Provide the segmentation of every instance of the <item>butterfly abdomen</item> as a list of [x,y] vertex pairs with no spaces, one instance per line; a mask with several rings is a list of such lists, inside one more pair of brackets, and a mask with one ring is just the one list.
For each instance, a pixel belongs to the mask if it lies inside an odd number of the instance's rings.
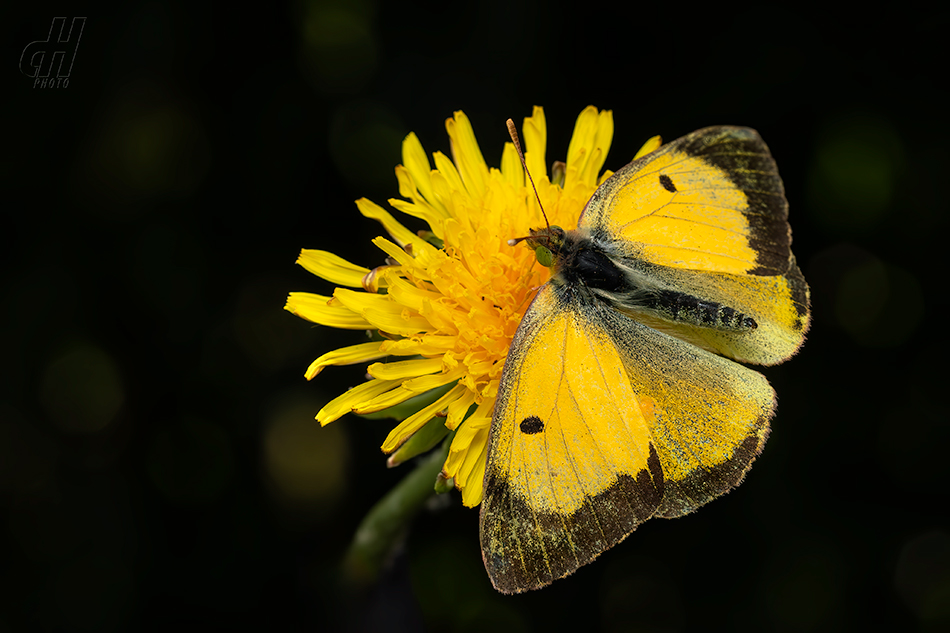
[[697,326],[730,331],[750,331],[756,329],[758,325],[754,319],[728,306],[719,303],[703,300],[689,294],[670,290],[655,290],[644,294],[639,299],[640,306],[654,311],[673,322],[679,322]]
[[702,299],[690,294],[672,290],[652,288],[653,284],[643,278],[643,271],[637,271],[624,263],[619,264],[609,245],[601,241],[573,233],[562,234],[562,240],[556,253],[558,276],[564,283],[574,288],[584,287],[622,308],[646,309],[671,322],[734,332],[745,332],[754,330],[759,326],[753,318],[727,305]]

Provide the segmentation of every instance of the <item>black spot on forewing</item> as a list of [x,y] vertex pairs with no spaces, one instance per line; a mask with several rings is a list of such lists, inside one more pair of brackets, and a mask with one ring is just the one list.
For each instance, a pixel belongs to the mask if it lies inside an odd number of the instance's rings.
[[520,429],[522,433],[529,435],[537,434],[544,430],[544,423],[538,416],[529,416],[520,422]]
[[672,181],[670,177],[662,173],[659,177],[659,181],[662,187],[671,193],[678,192]]

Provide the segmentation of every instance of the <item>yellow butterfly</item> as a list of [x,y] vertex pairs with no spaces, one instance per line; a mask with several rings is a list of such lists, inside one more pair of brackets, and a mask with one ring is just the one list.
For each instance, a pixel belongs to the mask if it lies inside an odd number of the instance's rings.
[[764,376],[733,361],[769,365],[779,364],[798,351],[809,325],[809,289],[793,257],[784,188],[767,146],[753,129],[722,126],[699,130],[635,160],[606,180],[591,197],[574,232],[552,227],[532,231],[528,243],[554,271],[523,317],[505,363],[491,427],[480,521],[482,556],[495,588],[510,594],[542,587],[588,563],[651,517],[675,518],[690,512],[739,484],[764,446],[776,405],[775,393]]

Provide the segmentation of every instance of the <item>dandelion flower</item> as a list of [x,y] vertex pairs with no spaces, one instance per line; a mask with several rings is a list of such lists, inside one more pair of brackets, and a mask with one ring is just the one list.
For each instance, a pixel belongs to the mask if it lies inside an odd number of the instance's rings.
[[[498,168],[487,166],[468,118],[460,111],[446,121],[452,159],[440,152],[433,153],[434,169],[416,135],[409,133],[402,145],[403,164],[395,168],[401,199],[388,200],[392,209],[425,221],[430,230],[414,234],[382,207],[364,198],[355,202],[361,214],[380,222],[390,237],[378,237],[372,241],[385,255],[387,264],[370,270],[325,251],[303,249],[296,263],[338,286],[330,297],[304,292],[289,293],[285,309],[311,322],[330,327],[378,332],[376,340],[333,350],[314,360],[304,375],[310,380],[328,366],[368,363],[368,380],[335,398],[318,412],[316,418],[323,426],[349,413],[366,414],[383,411],[411,401],[417,405],[389,434],[382,446],[392,466],[435,444],[450,431],[455,431],[441,474],[461,490],[463,504],[472,508],[481,502],[489,430],[499,382],[509,345],[537,289],[550,278],[550,270],[538,262],[532,249],[508,245],[508,241],[546,224],[512,143],[505,143]],[[522,125],[526,164],[536,184],[538,196],[551,224],[573,228],[591,194],[611,173],[601,172],[613,134],[612,113],[589,106],[579,114],[565,160],[549,174],[545,166],[546,124],[543,110],[538,106]]]

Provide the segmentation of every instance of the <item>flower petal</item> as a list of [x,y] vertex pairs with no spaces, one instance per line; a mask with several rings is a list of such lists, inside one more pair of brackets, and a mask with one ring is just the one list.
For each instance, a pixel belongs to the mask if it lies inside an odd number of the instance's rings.
[[460,396],[466,389],[460,386],[456,386],[436,401],[407,418],[391,431],[381,447],[383,452],[388,454],[394,451],[414,433],[423,426],[439,412],[445,409],[449,404]]
[[344,288],[335,288],[333,295],[334,299],[354,313],[361,314],[368,308],[373,308],[379,310],[388,310],[397,314],[403,310],[403,307],[394,302],[389,296],[384,294],[368,293],[364,291],[357,291]]
[[393,277],[390,281],[388,294],[399,304],[407,307],[417,312],[421,312],[426,301],[437,301],[442,298],[442,294],[421,288],[412,284],[403,277]]
[[451,430],[455,430],[461,424],[475,400],[475,393],[469,388],[458,398],[449,405],[447,410],[448,414],[445,425]]
[[611,144],[614,131],[614,126],[612,114],[610,110],[600,111],[597,120],[593,144],[594,152],[592,152],[590,161],[587,169],[585,173],[585,182],[592,185],[597,182],[597,177],[605,162]]
[[380,380],[372,379],[351,389],[330,401],[317,414],[316,419],[321,425],[325,425],[352,411],[363,403],[367,402],[388,391],[399,388],[400,380]]
[[420,241],[416,235],[393,218],[391,214],[375,203],[365,198],[362,198],[356,201],[358,209],[365,217],[379,221],[390,235],[401,247],[416,241]]
[[445,437],[450,432],[443,423],[443,419],[439,417],[433,417],[417,431],[409,436],[388,458],[386,464],[388,468],[393,468],[410,459],[429,451]]
[[516,151],[513,143],[505,143],[502,154],[501,163],[501,172],[506,182],[516,187],[522,187],[525,183],[525,177],[524,170]]
[[416,266],[414,259],[403,247],[390,241],[383,237],[377,237],[372,240],[372,243],[385,252],[391,258],[401,265],[411,268]]
[[491,426],[491,414],[495,401],[481,403],[476,412],[459,427],[453,440],[443,471],[447,477],[454,478],[456,486],[462,491],[463,505],[474,508],[481,502],[483,489],[482,482],[484,475],[487,453],[488,434]]
[[635,160],[647,154],[651,153],[657,149],[662,145],[662,138],[658,135],[647,140],[634,157]]
[[542,107],[535,106],[531,117],[526,117],[523,123],[522,130],[524,137],[525,160],[529,171],[534,179],[539,182],[547,175],[546,152],[546,120]]
[[398,246],[383,237],[376,237],[371,242],[396,261],[416,274],[425,276],[427,267],[433,258],[445,257],[443,253],[423,240],[418,240],[403,247]]
[[375,363],[367,368],[367,373],[375,378],[391,380],[402,380],[435,373],[443,371],[442,358],[431,358],[427,359],[409,360],[386,363]]
[[367,268],[353,264],[334,254],[326,251],[310,249],[302,249],[296,263],[304,267],[308,272],[327,280],[336,285],[352,287],[360,287],[364,276],[371,271]]
[[290,292],[284,308],[297,316],[318,324],[341,329],[372,329],[372,324],[360,315],[342,305],[328,305],[330,297],[304,292]]
[[413,336],[397,340],[387,340],[382,343],[381,350],[395,356],[418,355],[439,355],[456,348],[457,342],[457,336],[451,336],[428,334],[423,334],[419,336]]
[[565,182],[565,189],[569,188],[575,178],[588,185],[596,183],[597,172],[603,164],[612,139],[613,131],[612,111],[598,112],[594,106],[587,106],[578,117],[568,150],[567,159],[567,176]]
[[361,284],[364,290],[370,293],[377,293],[380,288],[386,288],[388,285],[387,272],[394,273],[397,277],[399,272],[393,270],[401,267],[384,265],[375,268],[362,278]]
[[448,157],[441,152],[435,152],[433,156],[436,167],[436,171],[432,173],[432,180],[434,189],[437,195],[451,212],[450,202],[454,192],[465,191],[465,186],[459,173],[456,167]]
[[446,119],[446,129],[450,138],[453,158],[468,192],[474,196],[479,196],[484,193],[488,174],[488,169],[479,147],[471,124],[467,116],[461,111],[456,111],[453,118]]
[[310,380],[320,373],[325,366],[340,366],[351,365],[387,357],[389,353],[381,349],[383,342],[375,341],[336,349],[319,357],[310,365],[305,373],[306,380]]
[[460,379],[465,373],[464,368],[461,367],[455,370],[451,370],[440,374],[421,376],[403,382],[402,387],[416,393],[422,393]]
[[[388,200],[389,204],[394,208],[408,215],[419,218],[427,223],[433,230],[437,236],[442,232],[439,229],[444,218],[443,214],[431,206],[421,202],[410,202],[393,198]],[[406,171],[397,169],[397,178],[401,177],[405,178]]]
[[368,308],[362,313],[365,317],[375,328],[388,333],[403,336],[410,336],[433,329],[428,320],[424,317],[413,314],[410,310],[405,309],[398,313]]
[[445,212],[444,208],[435,196],[431,179],[431,167],[424,149],[415,133],[410,133],[404,140],[402,146],[402,155],[403,163],[414,185],[426,201],[440,211]]
[[383,393],[370,400],[361,403],[353,408],[353,412],[360,415],[365,415],[387,410],[393,408],[421,394],[410,391],[401,386]]

